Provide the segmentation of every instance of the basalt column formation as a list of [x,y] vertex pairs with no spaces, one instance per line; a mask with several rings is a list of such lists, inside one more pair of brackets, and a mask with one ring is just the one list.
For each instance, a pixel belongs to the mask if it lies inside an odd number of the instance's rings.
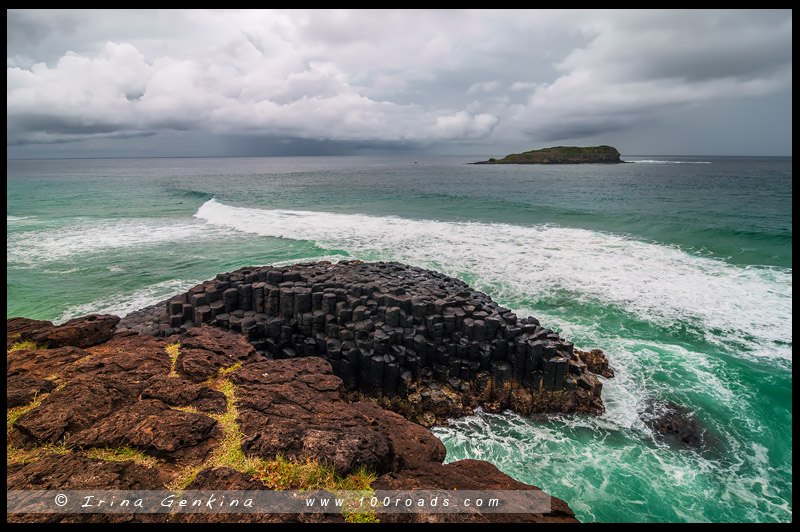
[[602,351],[582,352],[533,317],[521,318],[460,280],[432,271],[397,263],[345,261],[335,264],[324,262],[277,267],[246,268],[219,275],[166,302],[153,323],[133,328],[163,337],[181,333],[193,327],[214,326],[242,333],[267,360],[315,356],[328,361],[349,392],[390,401],[395,409],[426,424],[469,413],[476,405],[493,412],[509,408],[525,415],[538,412],[602,412],[601,383],[594,373],[612,376]]

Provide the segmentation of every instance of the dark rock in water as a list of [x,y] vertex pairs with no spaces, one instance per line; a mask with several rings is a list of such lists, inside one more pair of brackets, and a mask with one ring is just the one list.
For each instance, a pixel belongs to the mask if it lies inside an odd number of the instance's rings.
[[646,414],[644,421],[647,426],[661,439],[680,445],[695,448],[700,448],[706,446],[707,432],[697,420],[691,411],[675,403],[668,402],[655,405],[652,412]]

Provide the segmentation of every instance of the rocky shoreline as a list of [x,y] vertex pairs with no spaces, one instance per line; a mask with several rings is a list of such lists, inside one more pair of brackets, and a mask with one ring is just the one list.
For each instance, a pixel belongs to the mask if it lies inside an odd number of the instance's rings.
[[[360,263],[356,261],[242,269],[221,275],[159,305],[126,316],[90,315],[56,326],[49,322],[19,318],[7,319],[7,489],[288,489],[280,468],[315,468],[342,482],[360,482],[369,489],[539,490],[510,478],[488,462],[468,459],[443,465],[445,446],[424,427],[472,411],[477,405],[491,411],[510,408],[518,412],[602,412],[600,380],[591,372],[611,374],[602,352],[582,352],[531,317],[522,319],[457,280],[438,273],[394,263]],[[328,514],[9,514],[9,522],[136,521],[187,522],[228,520],[237,522],[346,521],[353,516],[337,512]],[[576,522],[567,502],[553,498],[550,513],[376,514],[380,522]]]
[[343,380],[345,390],[354,398],[380,398],[381,404],[427,426],[472,413],[478,405],[491,413],[509,409],[524,415],[539,413],[602,413],[602,384],[596,375],[613,376],[602,350],[582,351],[532,317],[521,318],[463,282],[434,271],[388,262],[342,261],[336,264],[326,262],[279,267],[245,268],[218,276],[166,301],[122,319],[118,329],[165,337],[203,325],[241,333],[265,359],[290,359],[313,355],[329,361],[335,374]]

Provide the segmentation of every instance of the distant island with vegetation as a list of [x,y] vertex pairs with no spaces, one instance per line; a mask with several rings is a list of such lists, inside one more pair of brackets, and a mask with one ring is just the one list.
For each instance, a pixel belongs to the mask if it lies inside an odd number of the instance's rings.
[[470,164],[592,164],[615,164],[625,162],[620,159],[620,153],[616,148],[606,145],[588,147],[560,146],[528,151],[517,154],[510,154],[501,159],[490,158],[486,161],[480,161]]

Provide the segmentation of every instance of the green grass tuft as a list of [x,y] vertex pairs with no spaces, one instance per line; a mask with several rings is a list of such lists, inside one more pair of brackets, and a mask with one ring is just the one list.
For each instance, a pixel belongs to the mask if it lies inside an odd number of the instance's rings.
[[11,351],[36,350],[41,350],[49,348],[47,344],[38,344],[32,341],[21,341],[19,342],[15,342],[8,351],[11,352]]

